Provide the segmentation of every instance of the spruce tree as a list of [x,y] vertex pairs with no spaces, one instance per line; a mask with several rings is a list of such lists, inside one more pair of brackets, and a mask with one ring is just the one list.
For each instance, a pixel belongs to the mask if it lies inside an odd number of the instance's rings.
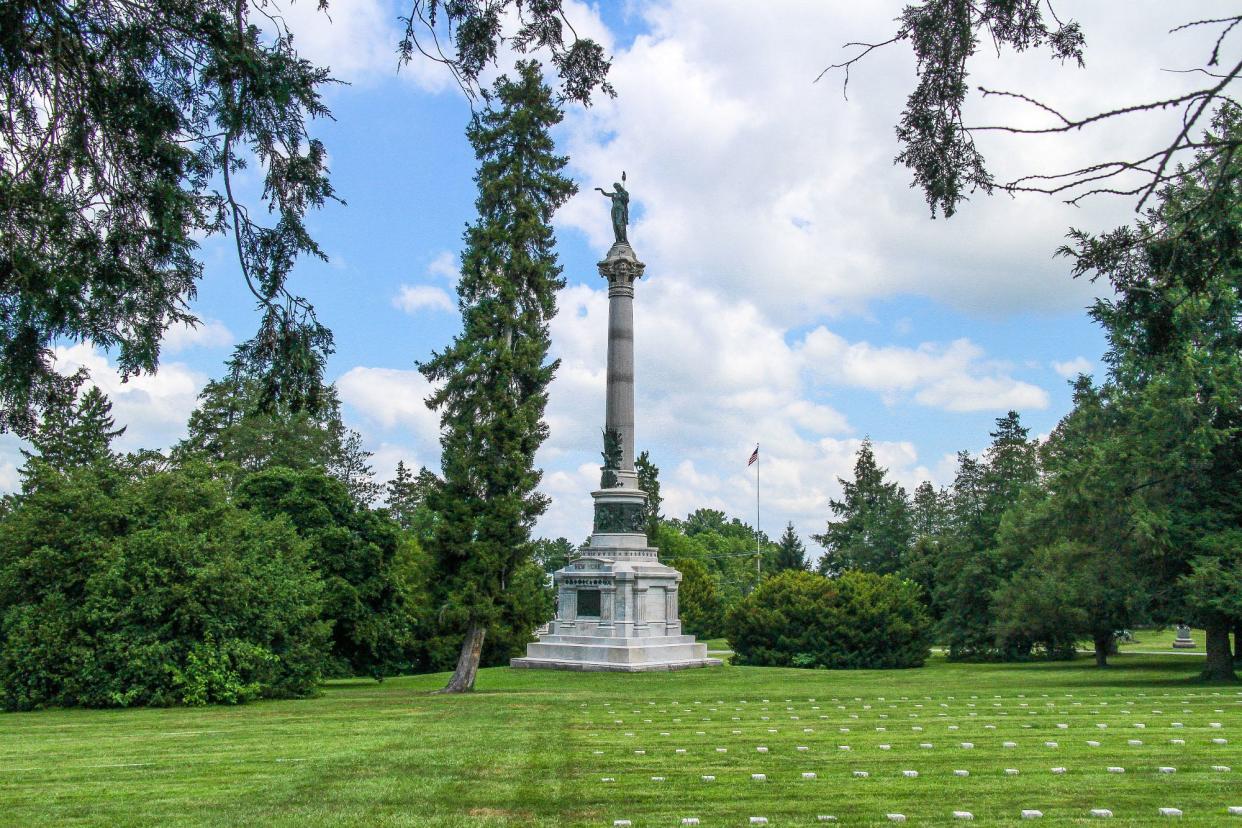
[[439,386],[427,405],[441,413],[443,482],[429,496],[439,520],[428,548],[436,560],[442,619],[463,629],[464,636],[457,667],[444,692],[465,692],[473,688],[487,626],[499,617],[510,578],[532,555],[530,532],[537,517],[546,509],[547,499],[535,490],[542,476],[534,466],[535,454],[549,432],[543,418],[549,384],[558,364],[547,360],[550,341],[547,325],[556,312],[556,291],[564,284],[554,251],[553,214],[577,189],[561,172],[568,159],[556,155],[549,131],[562,117],[541,80],[538,62],[521,61],[515,79],[503,76],[496,81],[486,109],[476,116],[466,132],[481,165],[476,175],[478,219],[465,232],[458,293],[464,328],[449,347],[418,366],[426,378]]
[[1018,501],[1023,491],[1037,482],[1039,471],[1036,445],[1014,411],[996,421],[996,430],[991,432],[992,442],[981,461],[962,451],[958,457],[958,469],[950,495],[950,524],[935,572],[935,603],[941,612],[942,637],[948,643],[950,659],[1014,660],[1029,655],[1032,642],[1019,634],[999,641],[996,632],[997,609],[993,594],[1014,575],[1023,562],[1007,548],[997,548],[1003,514]]
[[27,462],[20,472],[23,478],[23,488],[28,491],[33,488],[40,469],[62,472],[114,459],[111,442],[126,431],[126,427],[117,428],[111,414],[112,404],[106,395],[96,386],[90,386],[80,397],[72,398],[62,405],[47,409],[31,437],[33,451],[20,450]]
[[887,469],[878,466],[869,438],[859,447],[852,482],[838,478],[842,488],[842,501],[830,500],[830,507],[836,519],[828,521],[825,532],[811,537],[827,549],[819,565],[820,574],[835,575],[847,570],[855,569],[884,574],[897,572],[904,559],[911,540],[911,521],[908,495],[900,485],[886,480]]
[[412,516],[421,498],[416,490],[416,479],[409,471],[403,461],[399,461],[396,468],[394,478],[387,483],[386,488],[385,504],[393,518],[405,529],[409,529]]
[[429,491],[437,484],[437,477],[424,466],[415,475],[403,462],[399,460],[394,478],[387,483],[385,489],[384,504],[395,521],[405,530],[418,532],[425,527],[432,514],[426,506]]
[[775,572],[791,569],[800,570],[808,570],[808,564],[805,547],[795,531],[792,522],[789,522],[778,542],[774,565]]

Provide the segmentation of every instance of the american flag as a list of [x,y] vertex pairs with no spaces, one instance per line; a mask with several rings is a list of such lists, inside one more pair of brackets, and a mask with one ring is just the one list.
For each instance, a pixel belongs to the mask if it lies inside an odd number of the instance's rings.
[[759,457],[759,449],[758,444],[750,457],[747,464],[748,467],[758,461]]

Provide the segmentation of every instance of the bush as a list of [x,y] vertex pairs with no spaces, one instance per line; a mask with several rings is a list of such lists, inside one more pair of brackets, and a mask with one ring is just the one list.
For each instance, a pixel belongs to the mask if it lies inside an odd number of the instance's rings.
[[769,579],[731,610],[726,621],[727,637],[735,654],[734,663],[764,666],[842,668],[901,668],[922,666],[929,653],[931,623],[920,597],[918,585],[894,576],[852,571],[831,579],[805,571],[786,571]]
[[327,626],[318,621],[321,585],[308,560],[306,546],[286,520],[269,520],[236,507],[208,467],[152,474],[137,482],[110,467],[86,467],[42,480],[39,489],[20,499],[0,524],[0,703],[9,710],[54,706],[108,706],[237,703],[258,697],[300,696],[315,693],[326,644]]
[[414,542],[386,512],[359,507],[344,484],[317,468],[298,470],[275,466],[245,477],[237,487],[237,504],[268,519],[286,518],[308,546],[308,556],[324,585],[321,618],[331,626],[331,654],[324,671],[333,676],[367,675],[378,679],[408,670],[418,645],[413,636],[420,614],[426,611],[426,597],[416,588],[419,584],[403,582],[401,576],[418,568],[411,558],[421,555]]

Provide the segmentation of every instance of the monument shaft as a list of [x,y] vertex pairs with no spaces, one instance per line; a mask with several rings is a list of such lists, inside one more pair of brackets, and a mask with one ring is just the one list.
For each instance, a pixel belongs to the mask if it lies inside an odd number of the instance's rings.
[[607,355],[607,375],[605,427],[618,433],[621,438],[621,470],[633,471],[635,467],[634,389],[634,333],[633,310],[634,287],[632,282],[625,279],[609,279],[609,317]]

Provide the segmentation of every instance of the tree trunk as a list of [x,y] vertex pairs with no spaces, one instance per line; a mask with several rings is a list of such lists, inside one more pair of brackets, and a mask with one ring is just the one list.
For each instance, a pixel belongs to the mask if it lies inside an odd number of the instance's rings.
[[1108,667],[1107,659],[1113,640],[1113,631],[1107,632],[1096,632],[1093,637],[1094,643],[1095,660],[1097,667]]
[[1233,654],[1235,662],[1242,662],[1242,621],[1236,621],[1233,629],[1234,641],[1234,647]]
[[439,693],[458,693],[471,692],[474,688],[475,681],[481,657],[481,651],[486,631],[486,626],[478,622],[472,622],[467,631],[460,653],[456,668],[449,682]]
[[1206,648],[1207,652],[1206,665],[1202,677],[1207,680],[1238,681],[1233,669],[1233,660],[1229,637],[1230,627],[1224,623],[1216,621],[1206,624]]

